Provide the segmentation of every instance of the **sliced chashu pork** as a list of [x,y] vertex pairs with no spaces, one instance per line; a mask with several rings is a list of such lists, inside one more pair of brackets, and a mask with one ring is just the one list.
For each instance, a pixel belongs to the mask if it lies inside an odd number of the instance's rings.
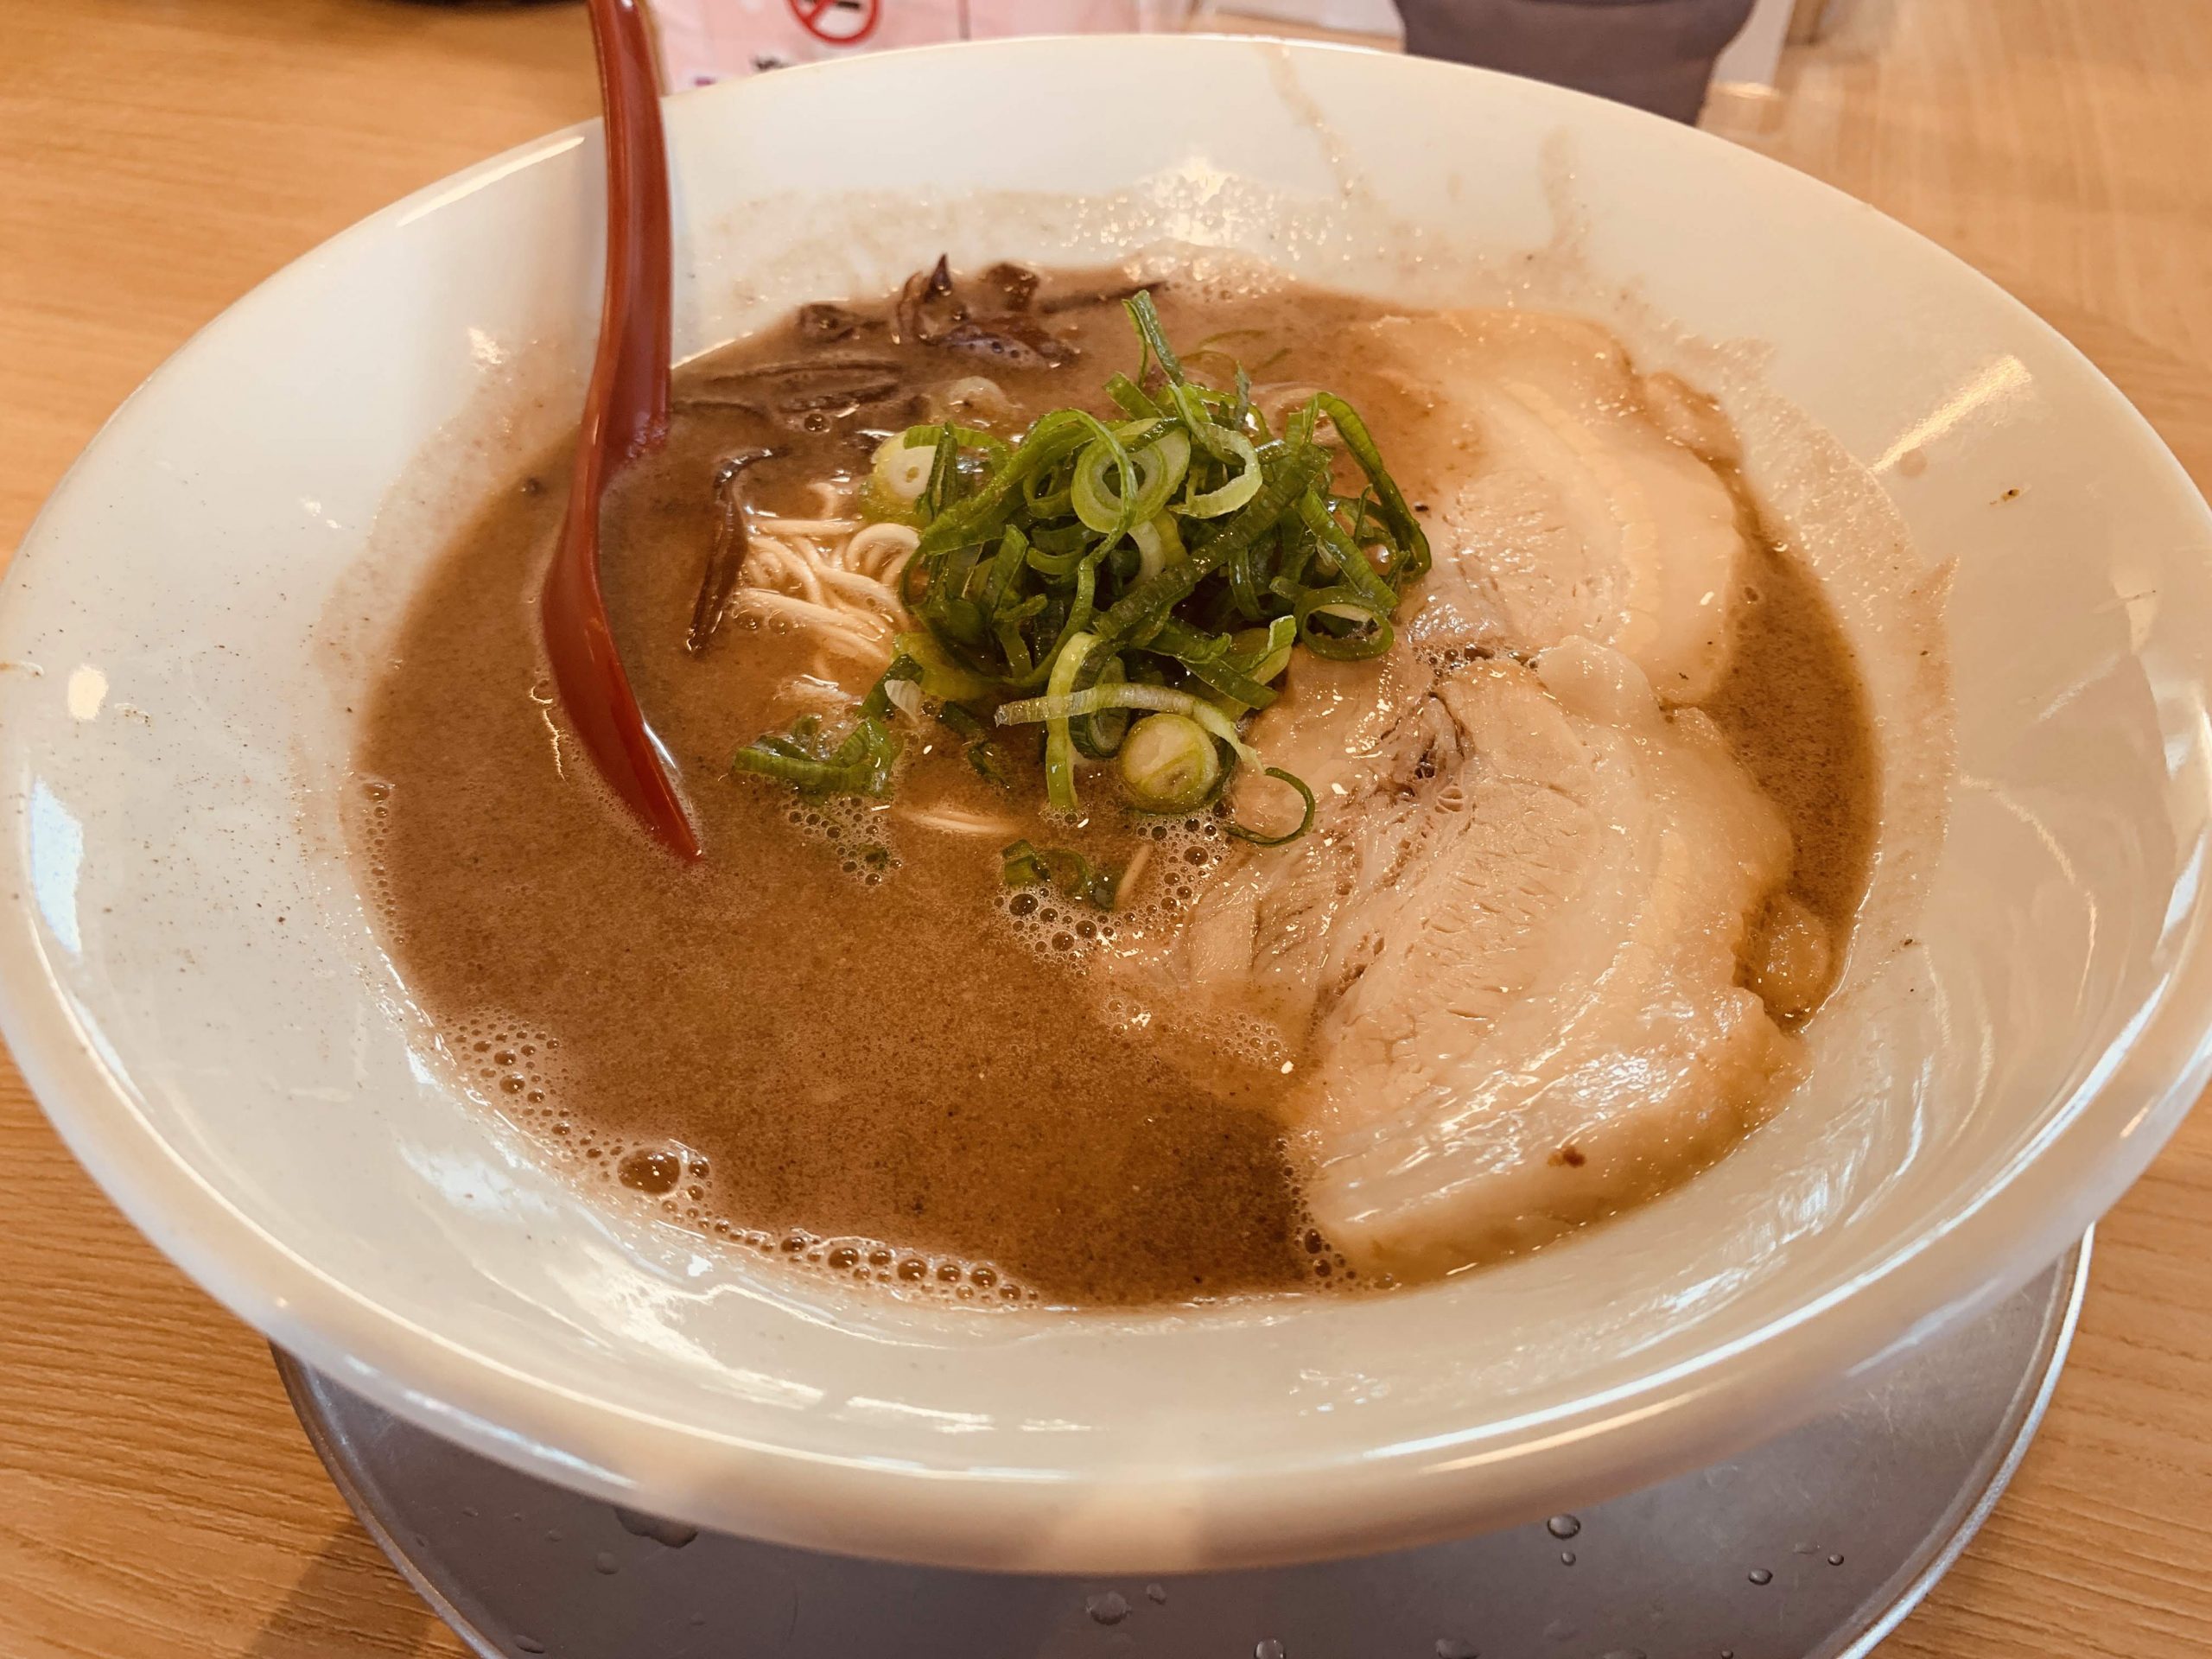
[[1788,874],[1788,831],[1702,714],[1662,712],[1641,672],[1619,654],[1577,639],[1522,664],[1483,659],[1427,677],[1357,754],[1343,750],[1344,710],[1299,683],[1257,723],[1253,736],[1273,753],[1305,751],[1322,799],[1314,830],[1295,852],[1243,855],[1205,896],[1170,964],[1199,994],[1260,1011],[1304,1052],[1291,1123],[1316,1222],[1363,1270],[1424,1276],[1537,1241],[1687,1176],[1762,1119],[1793,1063],[1795,1043],[1736,980],[1746,925]]
[[1408,409],[1386,435],[1392,464],[1408,497],[1423,505],[1436,568],[1421,592],[1410,637],[1439,626],[1480,631],[1497,623],[1516,645],[1539,649],[1574,635],[1616,648],[1634,661],[1667,703],[1698,703],[1713,693],[1725,672],[1733,608],[1745,588],[1749,550],[1730,491],[1701,454],[1728,443],[1725,423],[1670,377],[1639,377],[1617,340],[1598,325],[1566,317],[1504,311],[1471,311],[1382,320],[1357,330],[1370,338],[1375,372],[1407,400]]

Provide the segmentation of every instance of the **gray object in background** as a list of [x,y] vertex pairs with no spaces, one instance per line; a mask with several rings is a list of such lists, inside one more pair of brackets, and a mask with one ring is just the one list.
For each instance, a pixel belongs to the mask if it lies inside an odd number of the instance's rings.
[[1717,57],[1745,25],[1755,0],[1397,0],[1410,53],[1507,71],[1608,98],[1685,122],[1697,120]]

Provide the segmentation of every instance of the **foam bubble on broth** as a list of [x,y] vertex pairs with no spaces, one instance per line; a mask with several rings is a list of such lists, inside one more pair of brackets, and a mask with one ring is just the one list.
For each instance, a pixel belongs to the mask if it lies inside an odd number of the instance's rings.
[[607,1135],[573,1112],[563,1096],[559,1039],[493,1011],[463,1018],[451,1026],[448,1053],[474,1095],[539,1141],[571,1176],[613,1201],[828,1280],[880,1287],[899,1296],[1009,1307],[1038,1302],[1039,1294],[991,1261],[938,1252],[917,1252],[867,1236],[821,1237],[799,1228],[772,1231],[747,1226],[728,1212],[713,1161],[682,1141]]
[[[898,866],[897,830],[859,797],[845,797],[823,799],[794,798],[782,816],[797,833],[822,841],[836,861],[839,871],[868,887],[878,886]],[[753,787],[776,787],[756,783]]]

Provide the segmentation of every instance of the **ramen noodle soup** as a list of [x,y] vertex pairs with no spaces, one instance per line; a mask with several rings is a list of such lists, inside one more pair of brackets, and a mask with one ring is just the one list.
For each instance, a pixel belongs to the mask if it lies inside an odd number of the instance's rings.
[[536,597],[564,511],[565,451],[509,480],[430,571],[372,696],[357,753],[358,852],[392,961],[464,1084],[607,1198],[806,1272],[977,1306],[1128,1306],[1410,1285],[1538,1247],[1691,1179],[1779,1108],[1842,953],[1872,856],[1878,772],[1852,653],[1808,574],[1764,527],[1716,406],[1585,320],[1522,311],[1413,313],[1294,284],[1172,276],[1140,292],[1118,275],[938,266],[880,303],[817,304],[678,370],[669,442],[617,479],[603,509],[603,583],[625,663],[704,844],[696,864],[671,858],[606,792],[567,728],[544,663]]

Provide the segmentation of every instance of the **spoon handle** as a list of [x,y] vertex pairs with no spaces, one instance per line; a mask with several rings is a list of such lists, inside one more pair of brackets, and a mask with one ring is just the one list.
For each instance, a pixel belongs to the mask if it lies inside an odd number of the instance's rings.
[[701,855],[697,836],[643,717],[616,648],[599,578],[601,499],[605,485],[622,467],[663,442],[668,427],[672,276],[667,164],[651,48],[639,0],[588,0],[605,111],[607,197],[606,273],[598,345],[575,456],[566,516],[541,596],[541,621],[555,685],[569,723],[609,787],[665,848],[687,861]]

